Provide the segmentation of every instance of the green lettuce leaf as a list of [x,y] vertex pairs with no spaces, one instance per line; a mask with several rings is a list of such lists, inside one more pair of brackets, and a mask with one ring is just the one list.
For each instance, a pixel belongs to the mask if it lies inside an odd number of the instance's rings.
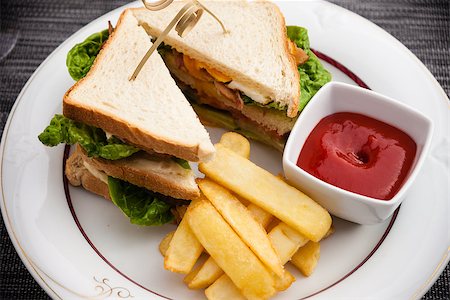
[[73,79],[77,81],[82,78],[86,76],[92,65],[103,44],[107,40],[109,33],[107,29],[100,32],[90,35],[86,40],[81,43],[77,44],[68,52],[66,60],[66,65],[68,69],[69,73]]
[[284,110],[287,108],[284,106],[280,106],[280,104],[275,102],[271,102],[267,104],[262,104],[258,102],[255,101],[246,95],[241,92],[241,98],[243,101],[245,105],[256,105],[261,107],[277,109],[278,110]]
[[331,81],[331,75],[323,66],[317,57],[310,49],[305,49],[306,52],[309,58],[303,65],[298,66],[298,68],[300,75],[301,91],[301,95],[299,103],[299,111],[302,111],[312,97],[317,93],[319,89],[327,83]]
[[121,209],[124,214],[129,218],[131,223],[139,225],[148,226],[162,225],[172,221],[174,218],[170,210],[170,205],[160,200],[153,194],[145,188],[138,187],[129,183],[112,177],[108,177],[108,185],[111,198],[114,204]]
[[265,133],[262,133],[260,128],[252,123],[248,124],[240,122],[238,125],[238,121],[233,118],[229,112],[213,108],[207,105],[202,105],[191,103],[196,113],[201,117],[202,121],[204,121],[212,126],[215,126],[239,133],[250,139],[262,142],[271,146],[281,151],[283,150],[285,142],[281,142],[271,137]]
[[331,75],[323,66],[315,54],[310,49],[308,34],[306,28],[295,26],[287,26],[287,35],[296,45],[304,50],[309,57],[309,59],[303,64],[298,66],[300,77],[301,95],[299,103],[299,111],[302,111],[311,98],[315,95],[320,88],[331,80]]
[[[321,87],[331,80],[331,75],[323,66],[315,54],[311,51],[307,29],[299,26],[287,26],[287,35],[298,47],[303,49],[310,58],[303,64],[298,66],[298,70],[300,77],[301,95],[298,107],[298,112],[302,111],[311,98],[314,96]],[[243,94],[240,95],[245,105],[258,105],[262,107],[273,108],[279,110],[285,110],[286,107],[281,106],[277,103],[273,102],[263,105],[255,101],[249,97]]]
[[185,169],[190,170],[191,170],[191,169],[190,165],[188,161],[180,158],[174,157],[172,157],[172,160],[176,162],[178,164]]
[[133,146],[127,145],[118,139],[114,137],[107,139],[105,132],[101,129],[74,121],[61,115],[56,114],[51,121],[49,126],[38,136],[39,139],[44,145],[52,147],[62,143],[64,143],[72,145],[78,143],[87,153],[91,157],[99,157],[111,160],[115,160],[127,157],[139,151],[139,149]]
[[309,40],[307,29],[303,27],[297,26],[287,26],[287,34],[289,38],[290,39],[294,42],[296,43],[297,47],[298,47],[304,50],[309,49],[310,49],[310,45]]

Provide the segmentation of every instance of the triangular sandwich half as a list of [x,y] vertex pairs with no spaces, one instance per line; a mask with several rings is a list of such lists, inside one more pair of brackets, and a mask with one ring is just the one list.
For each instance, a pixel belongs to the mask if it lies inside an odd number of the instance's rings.
[[[173,29],[164,40],[163,59],[180,86],[194,103],[202,106],[194,107],[202,119],[209,121],[214,111],[204,111],[204,105],[229,113],[236,125],[245,135],[247,127],[265,136],[266,141],[277,140],[282,144],[296,120],[300,95],[299,73],[297,69],[298,59],[304,60],[309,58],[288,39],[283,15],[275,4],[265,1],[201,1],[204,5],[221,19],[229,32],[224,34],[221,25],[210,15],[205,12],[195,27],[182,39]],[[185,3],[176,1],[162,11],[150,11],[143,8],[133,9],[134,14],[140,23],[152,37],[157,38]],[[229,128],[226,118],[215,117],[215,123]]]
[[135,68],[152,44],[144,29],[140,26],[130,10],[125,10],[122,14],[114,31],[103,47],[86,77],[78,81],[64,96],[63,113],[68,118],[94,126],[98,127],[128,143],[136,146],[144,150],[167,154],[190,161],[201,161],[208,160],[214,154],[214,148],[210,141],[208,133],[198,119],[190,104],[175,83],[160,56],[155,53],[147,62],[137,78],[133,82],[129,80]]
[[115,29],[103,46],[86,76],[80,80],[65,94],[63,102],[63,116],[59,115],[55,116],[50,125],[39,137],[44,144],[52,146],[62,142],[79,145],[66,164],[66,175],[73,185],[80,185],[93,192],[112,200],[134,223],[144,225],[155,225],[165,223],[171,219],[169,209],[175,204],[185,204],[185,200],[195,199],[200,193],[195,181],[194,174],[187,161],[208,161],[214,154],[214,148],[206,130],[200,122],[191,106],[174,81],[160,56],[155,52],[133,82],[129,80],[138,63],[152,44],[145,30],[140,26],[130,10],[125,10],[120,17]]

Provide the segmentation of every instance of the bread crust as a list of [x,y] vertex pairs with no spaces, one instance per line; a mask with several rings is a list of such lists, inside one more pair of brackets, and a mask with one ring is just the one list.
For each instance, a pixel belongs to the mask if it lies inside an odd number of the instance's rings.
[[142,130],[115,118],[98,111],[94,111],[71,102],[69,94],[72,89],[76,88],[76,84],[65,94],[63,102],[63,114],[70,119],[103,129],[105,131],[112,134],[127,143],[135,146],[150,153],[156,152],[170,155],[190,161],[196,162],[201,161],[207,161],[212,157],[214,153],[203,153],[203,150],[200,150],[200,145],[191,146],[189,145],[182,145],[157,137],[152,136]]
[[299,100],[301,95],[300,80],[300,75],[294,58],[291,54],[289,50],[289,38],[287,35],[286,25],[284,16],[278,6],[272,3],[276,11],[279,15],[281,20],[281,25],[280,32],[284,32],[284,49],[285,53],[289,60],[291,70],[294,75],[293,81],[297,81],[292,83],[297,86],[296,93],[291,98],[288,107],[287,112],[287,116],[293,118],[297,116],[298,112],[298,108]]
[[173,198],[183,200],[193,200],[201,194],[195,182],[192,186],[184,185],[173,178],[165,178],[156,173],[148,172],[127,165],[127,159],[112,161],[94,158],[89,158],[83,149],[77,144],[76,149],[66,162],[65,173],[70,183],[74,186],[82,186],[86,189],[104,197],[110,200],[108,185],[96,177],[85,167],[84,162],[95,168],[99,171],[103,172],[110,176],[123,180]]
[[65,172],[67,178],[70,184],[74,186],[81,186],[85,189],[93,193],[103,197],[108,200],[111,200],[109,193],[108,185],[90,173],[83,165],[83,159],[79,151],[75,151],[66,161]]
[[144,187],[152,191],[168,196],[179,199],[191,200],[197,198],[200,194],[199,190],[197,186],[190,187],[180,184],[176,181],[165,178],[154,173],[147,172],[127,166],[126,164],[111,164],[101,159],[94,159],[85,157],[83,158],[99,170],[110,176],[124,180],[138,186]]
[[[207,145],[200,144],[188,145],[179,144],[162,137],[154,136],[136,127],[126,123],[110,115],[84,107],[71,98],[71,92],[78,88],[85,80],[89,80],[91,75],[102,61],[104,56],[104,50],[109,47],[115,38],[115,30],[103,45],[90,70],[86,76],[74,84],[65,94],[63,98],[63,114],[67,117],[76,121],[100,128],[114,135],[128,143],[135,145],[141,149],[150,152],[164,153],[190,161],[196,162],[210,160],[214,154],[214,148]],[[133,15],[131,9],[125,9],[122,13],[115,28],[119,28],[127,13]]]

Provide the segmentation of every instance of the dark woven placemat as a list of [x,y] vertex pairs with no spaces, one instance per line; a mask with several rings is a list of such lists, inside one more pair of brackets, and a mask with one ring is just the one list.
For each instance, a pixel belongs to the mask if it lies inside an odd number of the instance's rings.
[[[47,0],[37,1],[15,0],[0,0],[0,133],[1,133],[12,105],[27,80],[39,65],[56,47],[77,30],[99,16],[128,2],[116,0],[103,1],[99,0],[75,0],[69,1]],[[441,84],[447,94],[450,95],[450,29],[450,6],[448,0],[399,0],[395,1],[387,0],[378,1],[332,0],[337,4],[355,12],[372,21],[386,30],[408,47],[428,68]],[[11,243],[2,220],[0,224],[0,299],[48,299],[48,297],[32,278],[20,260]],[[423,299],[450,299],[450,270],[448,265],[444,272]]]

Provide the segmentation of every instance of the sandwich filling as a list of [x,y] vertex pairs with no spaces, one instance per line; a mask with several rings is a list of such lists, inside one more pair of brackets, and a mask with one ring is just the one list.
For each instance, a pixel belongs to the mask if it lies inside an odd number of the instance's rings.
[[[264,142],[268,142],[276,148],[282,150],[285,141],[297,118],[289,118],[286,114],[286,108],[279,107],[275,102],[270,102],[259,93],[247,90],[244,94],[241,84],[237,83],[214,69],[203,67],[200,63],[173,49],[163,52],[163,58],[168,68],[176,80],[178,85],[185,94],[204,124],[212,126],[218,126],[239,132],[251,138]],[[252,95],[260,100],[264,98],[267,104],[263,105],[248,96]],[[223,122],[226,118],[227,122]]]
[[106,184],[108,184],[108,175],[105,173],[96,169],[94,166],[89,163],[85,161],[83,161],[83,167],[93,176],[102,182]]
[[[134,146],[126,143],[117,137],[106,132],[99,128],[74,121],[62,115],[57,114],[51,119],[50,123],[38,137],[44,145],[52,147],[63,143],[71,145],[78,144],[86,151],[89,157],[98,157],[109,160],[116,160],[129,157],[142,150]],[[183,168],[190,170],[190,165],[186,160],[179,158],[167,155],[152,153],[156,157],[171,157],[172,160]]]
[[[78,144],[76,151],[69,160],[70,167],[66,167],[66,174],[72,186],[83,185],[86,189],[112,200],[114,204],[120,208],[133,224],[144,225],[161,225],[174,219],[171,209],[178,205],[185,205],[185,199],[192,199],[198,196],[198,189],[195,183],[193,172],[188,162],[182,159],[166,155],[145,152],[134,146],[127,144],[115,136],[107,134],[101,129],[74,121],[61,115],[55,115],[50,123],[38,137],[43,144],[49,146],[55,146],[61,143]],[[90,181],[83,180],[87,173],[98,181],[95,185]],[[128,181],[125,181],[118,178],[123,178]],[[79,157],[76,161],[74,157]]]
[[123,211],[133,224],[149,226],[160,225],[179,219],[179,212],[188,202],[157,193],[122,180],[117,179],[100,170],[93,164],[87,161],[88,159],[78,146],[66,162],[66,168],[65,173],[70,183],[75,186],[82,186],[87,190],[104,197],[110,200]]
[[[248,137],[268,144],[282,151],[288,136],[298,117],[291,118],[287,114],[287,107],[279,104],[266,96],[233,79],[229,76],[168,46],[164,45],[160,47],[159,51],[172,75],[176,79],[177,83],[190,101],[204,124],[212,126],[217,126],[239,132]],[[298,109],[300,112],[320,87],[331,80],[331,75],[321,64],[309,47],[307,32],[304,28],[293,26],[287,27],[288,41],[288,47],[290,54],[297,65],[300,77],[301,93]]]

